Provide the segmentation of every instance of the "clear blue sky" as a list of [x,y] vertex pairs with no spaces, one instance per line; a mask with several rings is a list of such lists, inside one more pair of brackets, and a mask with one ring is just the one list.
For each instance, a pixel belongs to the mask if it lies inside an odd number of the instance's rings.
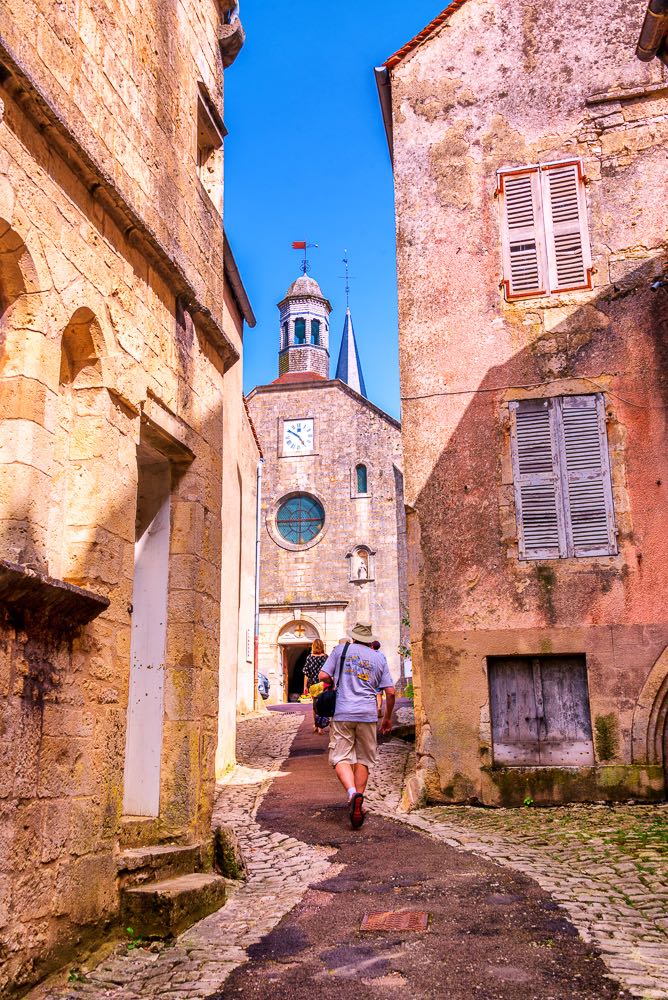
[[354,4],[333,0],[294,0],[289,4],[257,0],[242,0],[241,15],[248,37],[242,52],[226,74],[225,225],[259,324],[245,338],[245,391],[277,377],[278,315],[276,304],[299,272],[300,253],[290,250],[291,241],[306,239],[320,245],[312,254],[312,273],[333,305],[330,345],[332,376],[335,370],[345,311],[342,254],[347,247],[351,263],[351,308],[369,398],[391,414],[399,417],[394,209],[392,178],[373,70],[428,23],[446,4],[437,0],[358,0]]

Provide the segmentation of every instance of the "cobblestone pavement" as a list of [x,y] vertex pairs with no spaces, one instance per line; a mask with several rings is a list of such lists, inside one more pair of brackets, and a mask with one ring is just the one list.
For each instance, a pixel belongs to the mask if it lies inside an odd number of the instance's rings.
[[303,720],[303,714],[274,713],[240,722],[237,749],[238,764],[219,787],[213,822],[234,826],[248,866],[249,878],[226,905],[185,932],[174,944],[155,953],[141,948],[128,953],[123,945],[85,977],[86,981],[69,987],[32,991],[29,1000],[75,1000],[110,997],[116,1000],[144,1000],[155,996],[165,1000],[195,1000],[207,997],[219,990],[232,970],[247,959],[247,948],[261,940],[302,897],[311,883],[337,874],[341,868],[327,860],[337,849],[307,845],[286,835],[265,832],[255,821],[258,807],[288,754],[296,732]]
[[396,818],[455,847],[470,851],[530,876],[565,907],[584,940],[595,943],[611,973],[632,995],[650,1000],[668,997],[668,806],[576,806],[547,809],[485,809],[473,807],[432,807],[407,814],[398,812],[401,786],[415,763],[409,746],[394,740],[384,744],[367,798],[374,811]]
[[[668,806],[568,807],[545,810],[495,810],[455,807],[435,807],[406,814],[400,811],[401,789],[415,762],[410,745],[395,739],[382,742],[377,766],[368,785],[366,800],[371,811],[399,820],[459,850],[468,851],[532,877],[564,907],[583,938],[599,947],[610,972],[632,995],[650,1000],[668,997]],[[83,998],[198,1000],[219,992],[231,971],[248,960],[247,949],[262,940],[303,897],[310,885],[337,875],[342,868],[329,860],[337,848],[313,846],[278,832],[268,832],[256,820],[258,809],[287,756],[303,717],[301,712],[272,713],[239,724],[238,764],[219,788],[214,821],[234,826],[249,867],[249,879],[222,909],[194,925],[171,945],[156,952],[120,947],[76,985],[32,991],[29,1000],[79,1000]],[[405,710],[400,723],[410,722]]]

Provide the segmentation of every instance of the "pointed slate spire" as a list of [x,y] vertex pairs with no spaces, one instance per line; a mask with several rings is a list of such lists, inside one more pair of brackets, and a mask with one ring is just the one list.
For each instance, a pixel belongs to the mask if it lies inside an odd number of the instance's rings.
[[353,389],[366,398],[367,396],[362,370],[355,337],[350,309],[347,308],[340,350],[335,377],[346,383]]

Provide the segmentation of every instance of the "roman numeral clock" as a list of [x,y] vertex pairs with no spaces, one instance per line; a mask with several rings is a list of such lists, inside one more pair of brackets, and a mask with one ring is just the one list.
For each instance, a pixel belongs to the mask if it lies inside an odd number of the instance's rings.
[[284,420],[283,429],[282,450],[284,455],[299,455],[312,454],[314,450],[314,422],[312,418]]

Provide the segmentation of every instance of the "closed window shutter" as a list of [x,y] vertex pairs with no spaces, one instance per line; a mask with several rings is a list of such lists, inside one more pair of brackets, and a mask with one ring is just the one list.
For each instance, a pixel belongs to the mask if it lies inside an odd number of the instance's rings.
[[500,187],[502,198],[502,218],[504,261],[504,280],[507,298],[512,298],[540,294],[545,291],[545,278],[544,255],[541,237],[540,202],[540,178],[537,168],[523,172],[500,175]]
[[550,290],[555,291],[591,287],[591,252],[588,238],[586,204],[581,164],[576,161],[560,165],[549,165],[541,169],[543,210]]
[[545,558],[557,558],[566,554],[566,538],[561,491],[559,444],[554,401],[545,399],[511,402],[512,429],[511,438],[519,550],[520,558],[530,559]]
[[565,483],[564,493],[567,518],[567,537],[569,556],[594,556],[616,554],[617,548],[605,416],[604,398],[600,395],[561,397],[562,472]]

